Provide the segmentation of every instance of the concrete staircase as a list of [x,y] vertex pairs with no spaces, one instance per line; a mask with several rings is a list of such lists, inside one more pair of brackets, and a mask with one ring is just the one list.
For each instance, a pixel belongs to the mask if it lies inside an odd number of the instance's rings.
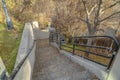
[[88,70],[81,66],[76,63],[73,62],[69,59],[63,55],[59,53],[59,51],[55,48],[53,46],[49,45],[49,40],[47,39],[41,39],[37,41],[35,56],[35,62],[32,75],[32,80],[98,80],[95,75],[88,71]]

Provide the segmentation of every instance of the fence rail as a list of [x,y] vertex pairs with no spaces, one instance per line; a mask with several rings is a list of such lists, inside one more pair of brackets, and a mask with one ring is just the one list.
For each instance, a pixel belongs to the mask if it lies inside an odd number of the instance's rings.
[[[71,40],[72,41],[71,46],[69,46],[66,44],[64,43],[63,45],[63,41],[64,41],[61,37],[61,35],[55,32],[51,32],[50,35],[49,40],[50,38],[50,42],[55,42],[59,45],[60,49],[63,49],[67,51],[72,52],[73,55],[77,55],[82,57],[86,59],[94,62],[101,65],[105,66],[107,69],[108,70],[109,70],[112,64],[116,54],[117,54],[117,52],[119,48],[119,44],[116,38],[109,36],[104,35],[106,36],[84,36],[76,37],[72,37]],[[103,38],[112,40],[113,42],[114,47],[97,46],[92,44],[91,45],[85,44],[81,44],[76,41],[79,39],[90,39],[90,38],[94,39],[95,38],[99,39]],[[97,56],[107,59],[109,59],[108,64],[105,64],[101,62],[94,60],[90,58],[89,59],[89,55],[88,57],[82,55],[82,56],[75,53],[75,51],[78,51],[85,52],[85,54],[89,54],[93,55],[97,57]],[[87,50],[86,48],[100,49],[109,51],[109,55],[107,54],[108,55],[104,54],[100,54],[90,51],[92,50]],[[84,50],[79,47],[85,47],[85,49]],[[71,50],[67,50],[64,48],[67,48]],[[66,41],[65,39],[66,43],[69,43]]]

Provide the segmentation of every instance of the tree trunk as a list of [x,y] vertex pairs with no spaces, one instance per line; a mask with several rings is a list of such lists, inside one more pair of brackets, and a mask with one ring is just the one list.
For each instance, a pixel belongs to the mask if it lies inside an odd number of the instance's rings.
[[[92,45],[92,43],[93,39],[91,38],[89,38],[87,44],[88,45]],[[85,57],[89,57],[89,53],[85,53],[84,57],[85,55]],[[90,51],[90,47],[88,47],[87,46],[86,51]]]
[[68,36],[68,43],[72,43],[72,36]]
[[[93,38],[88,38],[87,45],[91,46],[92,44]],[[84,54],[84,57],[89,57],[89,53],[87,52]],[[86,47],[86,51],[91,51],[90,50],[91,48],[90,47]],[[93,36],[95,34],[93,33],[89,33],[89,36]]]

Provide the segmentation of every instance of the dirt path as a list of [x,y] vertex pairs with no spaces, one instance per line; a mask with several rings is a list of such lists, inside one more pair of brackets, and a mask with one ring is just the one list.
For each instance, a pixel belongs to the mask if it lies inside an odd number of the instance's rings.
[[96,80],[98,79],[93,79],[94,75],[92,74],[87,70],[83,67],[82,67],[75,63],[71,61],[66,57],[62,55],[59,53],[58,52],[55,48],[49,45],[48,40],[49,39],[45,39],[37,41],[36,54],[36,58],[34,67],[33,71],[32,80]]

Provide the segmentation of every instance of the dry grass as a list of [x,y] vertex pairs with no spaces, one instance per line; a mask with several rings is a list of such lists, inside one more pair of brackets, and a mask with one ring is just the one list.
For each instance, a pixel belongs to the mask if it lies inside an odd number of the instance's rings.
[[[91,54],[89,54],[88,58],[97,62],[107,65],[109,64],[110,58],[106,58],[99,56]],[[63,47],[61,48],[72,53],[73,51],[72,47],[73,48],[74,47],[70,44],[66,44],[66,46],[69,46],[67,47],[61,46]],[[76,50],[75,51],[75,55],[76,55],[84,57],[85,56],[85,52],[80,51]],[[104,54],[106,53],[101,53],[104,51],[102,50],[98,49],[100,50],[92,49],[91,51],[98,54]],[[85,50],[85,47],[76,46],[76,49]],[[72,48],[67,48],[70,47]],[[106,51],[105,51],[104,52],[108,52]],[[106,55],[107,55],[108,54],[106,54]]]

